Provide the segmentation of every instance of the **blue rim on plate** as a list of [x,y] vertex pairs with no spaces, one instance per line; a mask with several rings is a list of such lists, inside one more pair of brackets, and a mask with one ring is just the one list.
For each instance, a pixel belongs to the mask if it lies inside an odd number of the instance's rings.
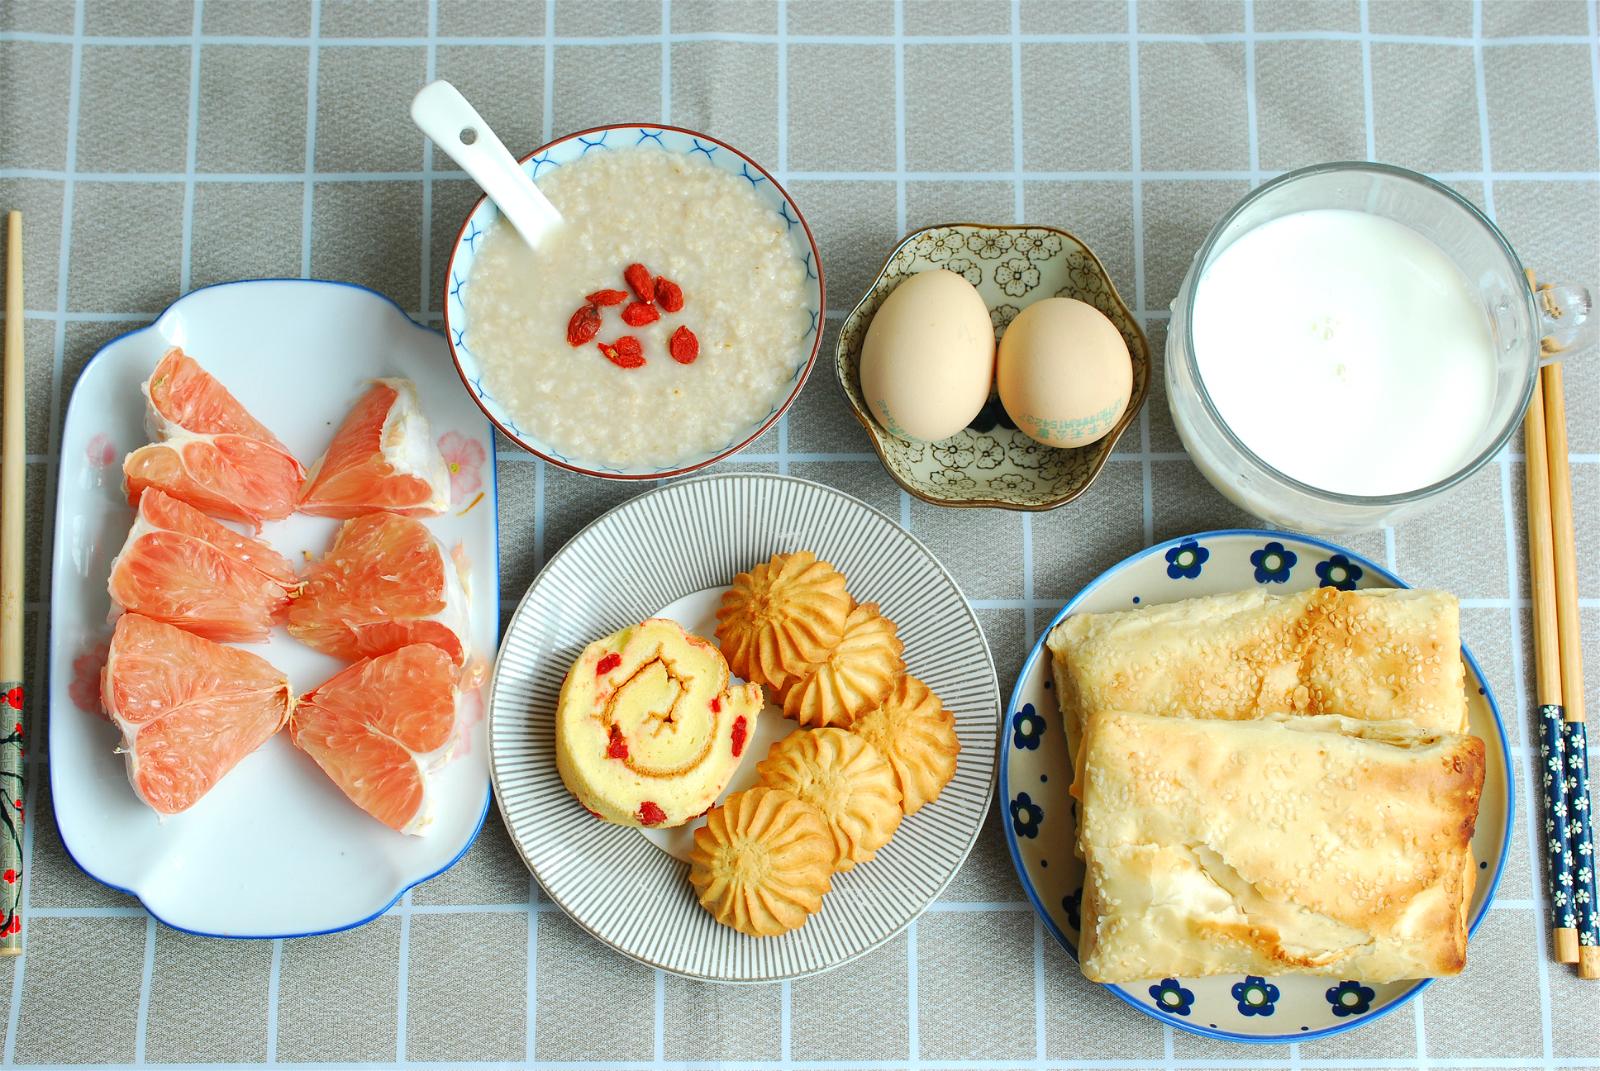
[[[487,788],[474,829],[459,851],[444,865],[400,889],[386,904],[361,919],[337,926],[300,932],[271,934],[245,934],[215,933],[175,924],[154,911],[136,891],[100,877],[82,863],[73,850],[64,831],[57,824],[57,833],[66,855],[79,870],[98,883],[137,900],[149,916],[170,929],[194,936],[238,940],[276,940],[325,935],[358,928],[378,919],[390,910],[412,889],[446,872],[462,859],[476,841],[487,818],[493,798],[492,785]],[[164,317],[187,298],[203,291],[262,283],[306,283],[358,290],[379,298],[391,306],[414,328],[444,338],[443,332],[417,322],[390,296],[360,284],[338,280],[286,277],[264,277],[258,279],[230,280],[195,288],[173,300],[147,324],[119,334],[103,343],[84,364],[80,378],[99,357],[117,343],[142,333],[153,331]],[[491,499],[498,502],[498,480],[496,448],[491,426],[486,463],[490,477]],[[494,591],[496,640],[498,644],[500,621],[500,593],[497,584]],[[494,526],[497,572],[500,542],[498,510],[496,510]],[[46,719],[54,717],[47,698]],[[52,783],[56,766],[50,764]]]
[[[1051,630],[1114,576],[1157,555],[1166,557],[1170,578],[1196,577],[1207,560],[1206,542],[1241,537],[1315,548],[1343,558],[1343,564],[1354,568],[1333,579],[1318,575],[1325,585],[1336,580],[1343,586],[1368,575],[1398,589],[1411,587],[1392,572],[1357,553],[1317,537],[1262,529],[1222,529],[1175,537],[1141,550],[1102,572],[1075,594],[1038,635],[1021,667],[1000,727],[998,797],[1003,811],[1012,807],[1011,761],[1019,749],[1013,734],[1029,741],[1020,745],[1023,750],[1038,748],[1044,722],[1023,700]],[[1324,1038],[1367,1025],[1405,1005],[1433,983],[1434,979],[1415,980],[1371,1011],[1342,1012],[1332,996],[1343,984],[1332,978],[1317,980],[1318,984],[1332,984],[1327,999],[1334,1017],[1350,1019],[1313,1030],[1304,1027],[1290,1034],[1243,1034],[1189,1021],[1175,1014],[1166,1014],[1130,994],[1125,986],[1110,984],[1103,986],[1117,998],[1162,1023],[1199,1036],[1249,1044],[1284,1044]],[[1479,905],[1469,924],[1469,936],[1475,934],[1491,907],[1507,858],[1515,816],[1515,777],[1509,742],[1499,707],[1475,657],[1463,644],[1461,652],[1495,725],[1503,764],[1500,772],[1505,780],[1505,825],[1489,877]],[[1044,927],[1075,962],[1076,947],[1047,908],[1020,847],[1014,818],[1003,823],[1008,852],[1022,887]],[[1165,979],[1151,990],[1171,988],[1186,1011],[1195,996],[1177,980]],[[1261,580],[1267,561],[1256,562],[1257,583],[1280,583],[1287,579],[1288,567]],[[1266,1015],[1277,998],[1276,985],[1251,977],[1240,984],[1260,983],[1271,994]],[[1371,990],[1363,987],[1359,1002],[1363,1006],[1372,999]],[[1029,733],[1021,732],[1021,721],[1029,722]],[[1052,689],[1052,704],[1046,715],[1056,715]],[[1234,993],[1242,1010],[1246,999]],[[1487,859],[1479,865],[1488,870]]]

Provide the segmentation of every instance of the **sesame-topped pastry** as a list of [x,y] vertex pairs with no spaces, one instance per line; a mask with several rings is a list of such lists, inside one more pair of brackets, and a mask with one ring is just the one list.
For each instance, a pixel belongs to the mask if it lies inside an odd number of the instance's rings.
[[1087,719],[1079,837],[1086,867],[1079,949],[1082,973],[1095,982],[1128,982],[1146,978],[1309,973],[1373,983],[1458,974],[1465,965],[1468,909],[1478,869],[1470,849],[1485,773],[1485,744],[1474,736],[1422,730],[1406,722],[1367,722],[1336,716],[1267,715],[1250,721],[1205,720],[1099,710]]
[[776,556],[735,577],[717,611],[716,639],[733,672],[747,680],[777,688],[821,659],[839,642],[853,603],[846,590],[845,578],[827,562],[819,561],[811,551],[802,550]]
[[1098,710],[1135,710],[1157,715],[1236,720],[1277,712],[1305,715],[1338,714],[1366,721],[1411,720],[1424,729],[1464,733],[1467,722],[1457,600],[1447,592],[1400,589],[1346,591],[1323,587],[1283,597],[1257,589],[1111,613],[1069,615],[1048,638],[1069,747],[1078,768],[1083,719]]
[[842,729],[824,728],[809,732],[795,732],[774,745],[757,767],[763,784],[789,792],[819,809],[829,824],[836,850],[834,869],[843,872],[871,859],[892,837],[903,817],[894,770],[880,751],[864,738]]
[[894,771],[902,796],[902,811],[908,816],[936,798],[955,774],[960,746],[955,730],[954,717],[924,683],[913,676],[904,675],[882,704],[858,716],[850,727],[851,731],[871,742],[885,757]]
[[789,793],[766,787],[757,787],[730,796],[706,816],[706,824],[694,833],[694,846],[689,857],[691,881],[700,903],[718,922],[753,937],[774,936],[799,927],[818,910],[831,885],[833,846],[821,811]]
[[850,611],[841,639],[815,665],[780,689],[777,698],[785,715],[805,726],[849,726],[857,716],[885,700],[905,667],[901,657],[903,649],[895,624],[880,613],[877,604],[865,603]]
[[733,775],[763,705],[762,689],[753,683],[730,687],[729,669],[714,645],[666,619],[651,619],[591,643],[568,671],[556,711],[557,766],[563,782],[583,806],[606,821],[623,825],[662,827],[678,826],[708,811]]

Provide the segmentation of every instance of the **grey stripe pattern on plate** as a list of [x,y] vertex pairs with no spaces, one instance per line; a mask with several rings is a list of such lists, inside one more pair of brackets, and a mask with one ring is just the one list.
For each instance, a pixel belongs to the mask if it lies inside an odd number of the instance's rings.
[[[489,720],[492,771],[498,799],[514,843],[547,892],[585,930],[630,957],[689,977],[730,982],[764,982],[796,977],[832,968],[894,937],[936,898],[970,852],[994,792],[999,695],[994,668],[978,622],[950,575],[921,543],[886,517],[850,496],[809,481],[763,474],[728,474],[672,483],[625,503],[592,522],[554,556],[531,586],[506,630],[491,685]],[[779,552],[809,549],[844,572],[854,598],[876,602],[898,626],[910,672],[926,682],[954,715],[961,749],[957,773],[938,800],[911,817],[872,862],[836,877],[821,912],[800,929],[776,938],[751,939],[716,923],[695,901],[685,866],[635,830],[597,822],[567,793],[555,766],[554,712],[566,670],[590,641],[649,617],[688,594],[728,585],[734,575]]]

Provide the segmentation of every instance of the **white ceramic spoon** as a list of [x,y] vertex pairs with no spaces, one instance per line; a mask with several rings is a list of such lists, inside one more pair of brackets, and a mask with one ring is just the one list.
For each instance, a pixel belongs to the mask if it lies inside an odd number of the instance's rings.
[[411,116],[416,125],[472,178],[510,221],[528,245],[536,249],[543,238],[563,222],[556,207],[544,196],[466,98],[449,81],[437,80],[422,88],[412,100]]

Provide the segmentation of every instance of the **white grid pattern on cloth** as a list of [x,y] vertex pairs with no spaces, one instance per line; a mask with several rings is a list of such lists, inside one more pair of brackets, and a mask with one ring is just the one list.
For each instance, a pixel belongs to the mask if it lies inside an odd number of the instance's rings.
[[[1015,217],[1023,219],[1028,181],[1124,181],[1132,187],[1134,292],[1137,312],[1146,323],[1165,318],[1165,310],[1146,308],[1142,183],[1148,180],[1247,181],[1253,186],[1279,172],[1260,169],[1254,50],[1259,41],[1356,41],[1361,47],[1367,156],[1374,155],[1372,43],[1451,45],[1473,50],[1482,155],[1481,170],[1437,173],[1445,181],[1482,181],[1487,212],[1493,218],[1495,182],[1595,182],[1600,172],[1495,172],[1492,166],[1483,58],[1484,50],[1515,45],[1584,44],[1591,55],[1597,119],[1600,123],[1600,45],[1595,4],[1587,5],[1589,35],[1529,35],[1484,39],[1482,2],[1474,3],[1471,37],[1371,33],[1369,0],[1359,0],[1360,31],[1257,32],[1248,0],[1243,33],[1183,34],[1138,32],[1136,0],[1129,0],[1126,33],[1026,34],[1021,29],[1020,0],[1011,0],[1009,33],[953,36],[905,34],[903,3],[896,3],[891,35],[790,35],[784,2],[779,0],[777,32],[770,34],[721,32],[672,34],[670,8],[663,2],[661,33],[612,37],[558,37],[554,2],[547,4],[544,34],[533,37],[449,37],[438,35],[438,0],[429,0],[426,37],[321,38],[321,0],[314,0],[307,37],[252,37],[202,34],[202,0],[196,0],[190,35],[133,37],[86,35],[83,0],[77,0],[71,34],[0,31],[0,40],[68,44],[72,55],[65,168],[60,171],[24,168],[0,169],[0,178],[38,178],[62,183],[63,203],[55,310],[26,310],[25,318],[50,322],[54,329],[49,443],[58,439],[66,325],[149,321],[156,312],[68,311],[73,193],[77,181],[184,184],[181,287],[189,285],[195,186],[209,182],[303,183],[301,274],[310,275],[313,199],[317,183],[392,181],[421,182],[424,203],[417,319],[438,322],[431,296],[433,152],[425,143],[418,172],[316,172],[318,58],[322,47],[423,47],[431,79],[438,45],[541,45],[545,56],[542,130],[546,141],[552,136],[555,46],[660,45],[662,118],[670,122],[672,42],[741,42],[776,45],[778,65],[778,175],[781,181],[893,181],[897,233],[905,232],[907,182],[1012,182]],[[85,45],[190,47],[185,169],[182,173],[86,173],[75,170],[82,56]],[[1027,171],[1022,158],[1022,44],[1121,43],[1130,51],[1131,167],[1125,171]],[[221,44],[308,49],[305,167],[299,174],[199,173],[196,158],[201,48]],[[1139,45],[1158,42],[1244,45],[1249,166],[1245,171],[1141,171],[1139,123]],[[1010,172],[912,172],[906,166],[905,47],[952,42],[1008,45],[1012,56],[1013,160]],[[787,51],[792,44],[891,45],[895,56],[895,171],[789,171]],[[413,914],[527,913],[527,1061],[537,1056],[537,918],[560,909],[539,895],[531,877],[527,904],[413,905],[409,892],[395,909],[401,923],[396,1062],[413,1067],[450,1065],[406,1060],[409,921]],[[1242,1048],[1238,1060],[1176,1060],[1173,1028],[1164,1026],[1161,1060],[1045,1060],[1044,929],[1034,922],[1035,1059],[990,1061],[993,1067],[1265,1067]],[[782,987],[780,1060],[738,1060],[750,1068],[956,1068],[965,1061],[923,1059],[919,1051],[917,926],[908,931],[909,1050],[906,1060],[794,1061],[791,1054],[790,986]],[[1507,598],[1463,598],[1463,607],[1509,609],[1516,715],[1525,719],[1528,705],[1521,656],[1521,590],[1511,466],[1523,458],[1509,449],[1499,458],[1509,588]],[[1428,1055],[1424,1001],[1414,1000],[1417,1054],[1409,1059],[1303,1059],[1299,1044],[1288,1047],[1292,1067],[1416,1067],[1489,1068],[1526,1066],[1530,1058],[1440,1059]],[[1535,899],[1499,899],[1496,911],[1533,911],[1537,922],[1544,1066],[1593,1066],[1584,1060],[1552,1060],[1551,1013],[1543,905]],[[1034,597],[1030,515],[1022,515],[1024,581],[1021,599],[971,599],[975,609],[1021,610],[1031,644],[1039,609],[1051,613],[1060,603]],[[1138,463],[1142,471],[1144,540],[1153,540],[1152,471],[1154,464],[1187,461],[1184,454],[1151,451],[1149,408],[1139,416],[1140,451],[1114,455],[1111,463]],[[872,453],[790,451],[787,415],[778,425],[776,452],[739,455],[732,464],[772,463],[785,472],[792,461],[877,462]],[[652,1062],[604,1061],[540,1066],[610,1068],[692,1066],[664,1059],[664,974],[654,976],[654,1037]],[[156,944],[156,924],[147,919],[135,1056],[143,1064]],[[29,918],[145,918],[139,907],[29,908],[24,885],[24,915]],[[535,464],[535,566],[545,562],[545,463],[521,456],[501,455],[504,462]],[[277,1008],[282,941],[273,944],[268,990],[267,1063],[276,1063]],[[15,966],[3,1063],[13,1064],[26,965],[25,956]],[[1539,813],[1530,788],[1531,748],[1520,744],[1511,750],[1523,768],[1517,801],[1532,832]],[[1025,901],[940,901],[932,913],[1031,911]],[[46,470],[46,502],[53,501],[59,459],[49,453],[28,458]],[[39,640],[48,636],[44,575],[27,609],[40,613]],[[911,496],[899,492],[901,522],[911,527]],[[1395,567],[1395,536],[1385,531],[1385,564]],[[1542,889],[1537,851],[1529,853],[1534,889]],[[1574,464],[1600,464],[1600,453],[1574,454]],[[47,645],[40,641],[35,678],[42,678]],[[25,867],[32,857],[33,825],[25,835]],[[834,294],[833,320],[851,295]],[[33,807],[38,776],[29,779],[28,806]],[[48,548],[54,523],[45,521],[43,540]],[[1584,608],[1600,607],[1600,599],[1584,598]]]

